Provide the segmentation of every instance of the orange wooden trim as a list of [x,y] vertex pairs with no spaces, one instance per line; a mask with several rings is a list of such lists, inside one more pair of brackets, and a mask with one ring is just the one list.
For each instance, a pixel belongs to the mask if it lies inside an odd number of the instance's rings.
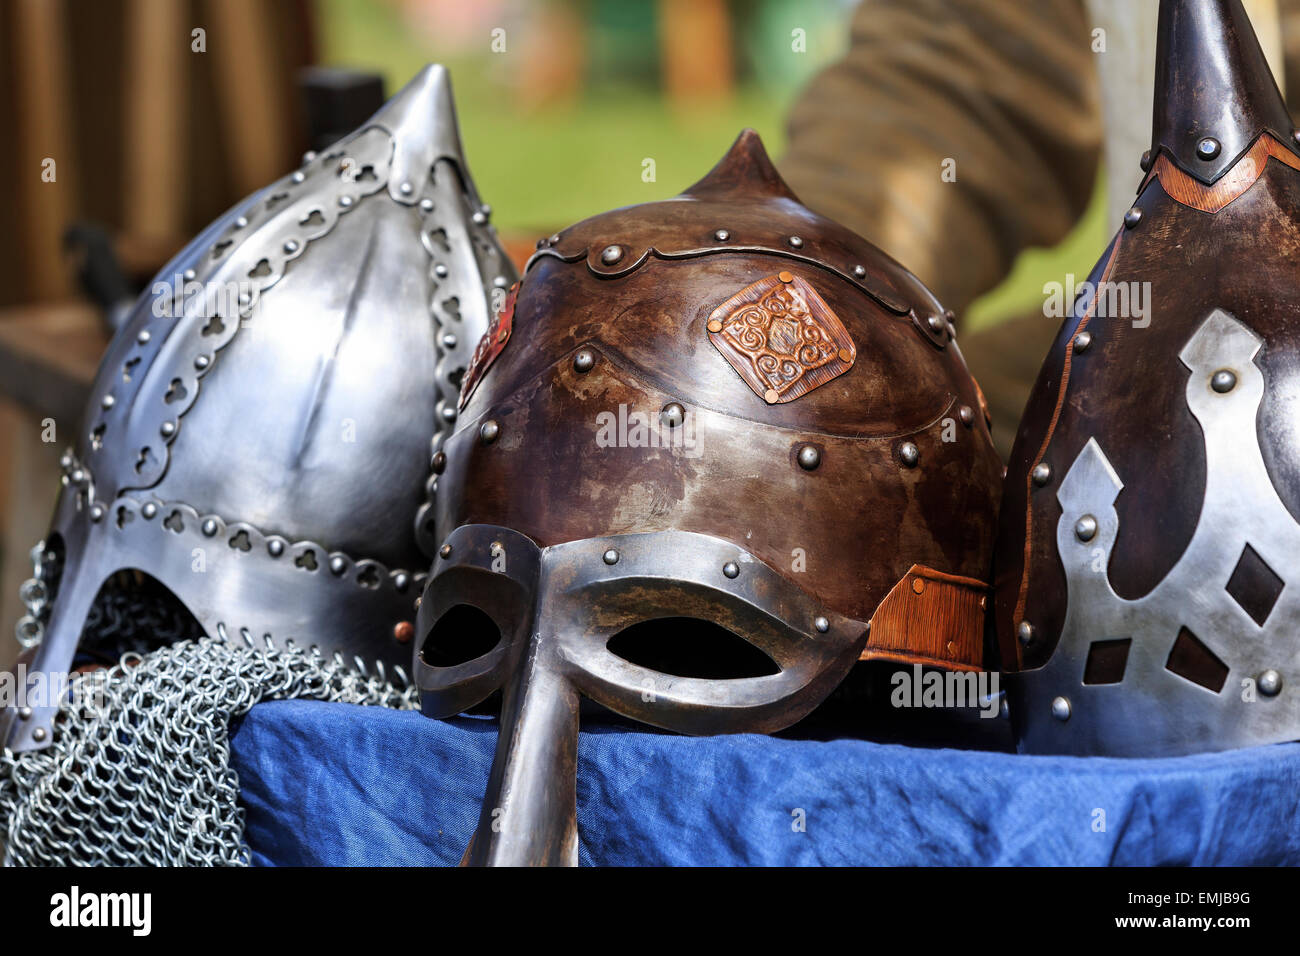
[[1213,184],[1208,186],[1181,170],[1165,154],[1161,153],[1139,190],[1139,194],[1155,179],[1159,179],[1166,193],[1178,203],[1206,212],[1216,213],[1239,197],[1256,182],[1262,174],[1270,157],[1293,169],[1300,170],[1300,158],[1270,134],[1264,132],[1239,160]]
[[872,617],[867,644],[860,656],[860,660],[889,660],[962,670],[979,670],[982,664],[984,619],[987,607],[987,585],[978,579],[944,573],[921,565],[915,565],[885,596]]
[[[1070,379],[1075,336],[1086,328],[1093,316],[1099,296],[1094,295],[1087,312],[1080,322],[1066,347],[1066,352],[1056,402],[1046,435],[1025,476],[1026,490],[1026,525],[1022,577],[1013,622],[1023,620],[1027,596],[1034,508],[1032,475],[1033,467],[1041,461],[1049,446],[1063,406]],[[1106,282],[1113,269],[1124,235],[1122,230],[1114,241],[1109,258],[1098,281]],[[1017,669],[1023,660],[1020,648],[1017,644]]]

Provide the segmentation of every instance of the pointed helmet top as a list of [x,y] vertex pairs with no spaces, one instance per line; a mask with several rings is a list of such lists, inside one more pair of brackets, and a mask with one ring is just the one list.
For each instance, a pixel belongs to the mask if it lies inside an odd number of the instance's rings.
[[769,157],[758,133],[751,128],[746,128],[740,134],[720,161],[701,179],[682,193],[698,199],[722,199],[745,196],[754,197],[780,197],[798,201],[797,197],[782,178]]
[[1160,0],[1153,119],[1152,157],[1163,149],[1181,169],[1205,183],[1212,183],[1225,173],[1262,133],[1267,131],[1295,151],[1291,119],[1241,0]]
[[417,200],[436,163],[440,160],[451,160],[456,166],[468,195],[477,203],[477,193],[470,178],[462,147],[449,73],[441,64],[430,64],[425,67],[373,116],[367,125],[381,127],[393,135],[395,145],[389,184],[389,193],[393,199],[409,205]]

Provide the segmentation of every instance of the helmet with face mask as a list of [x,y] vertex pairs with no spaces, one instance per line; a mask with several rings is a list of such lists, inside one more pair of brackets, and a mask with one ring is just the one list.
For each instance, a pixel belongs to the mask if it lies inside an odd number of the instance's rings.
[[1004,669],[1020,672],[1013,709],[1023,751],[1156,757],[1300,738],[1300,599],[1294,560],[1300,552],[1300,290],[1294,270],[1300,233],[1300,156],[1291,119],[1239,0],[1164,0],[1160,10],[1153,140],[1135,203],[1092,275],[1094,285],[1063,327],[1028,405],[1007,477],[997,561],[997,622]]
[[709,175],[678,197],[599,215],[543,240],[480,344],[461,388],[458,428],[435,459],[439,548],[420,606],[414,667],[426,714],[450,717],[503,690],[500,736],[480,823],[466,858],[471,863],[576,863],[575,772],[580,698],[647,724],[691,734],[776,731],[801,719],[831,692],[859,659],[971,670],[981,667],[985,594],[1001,468],[989,438],[980,394],[956,346],[951,316],[911,274],[852,232],[806,209],[781,180],[753,131],[746,131]]
[[[219,218],[163,269],[114,339],[102,363],[75,447],[63,457],[63,488],[49,536],[36,560],[40,573],[24,590],[32,613],[19,624],[19,637],[28,647],[19,664],[29,678],[71,671],[84,626],[105,581],[131,569],[169,591],[209,635],[270,647],[292,642],[326,656],[399,667],[409,660],[414,606],[434,545],[431,457],[454,420],[459,383],[488,322],[492,294],[502,295],[516,274],[497,243],[462,156],[448,76],[441,66],[428,67],[359,130]],[[56,706],[10,706],[0,719],[0,740],[15,750],[49,746]]]

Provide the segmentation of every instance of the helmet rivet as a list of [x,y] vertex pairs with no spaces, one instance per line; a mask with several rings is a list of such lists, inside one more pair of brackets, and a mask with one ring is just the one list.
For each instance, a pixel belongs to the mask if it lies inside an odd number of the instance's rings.
[[267,544],[268,553],[273,557],[280,557],[284,551],[284,542],[277,539],[272,539]]
[[726,562],[722,569],[724,576],[730,579],[736,578],[739,574],[739,568],[737,563],[733,562]]
[[1213,374],[1211,381],[1211,386],[1214,391],[1218,393],[1226,393],[1230,391],[1235,387],[1237,380],[1235,373],[1227,369],[1221,369]]
[[449,423],[455,421],[457,417],[457,410],[454,404],[444,406],[442,410],[442,418]]
[[1022,646],[1027,646],[1034,640],[1036,632],[1034,627],[1028,620],[1022,620],[1017,627],[1017,636]]
[[289,239],[283,245],[284,252],[291,254],[297,251],[299,247],[299,243],[295,240]]
[[609,565],[613,565],[617,563],[620,557],[619,552],[615,549],[609,549],[604,552],[602,557],[605,564]]
[[799,236],[793,235],[788,238],[788,242],[791,247],[797,249],[801,249],[805,241]]
[[1045,462],[1039,462],[1032,470],[1031,474],[1033,482],[1039,486],[1044,486],[1051,480],[1052,474],[1051,466]]
[[353,197],[346,195],[339,197],[338,202],[339,206],[345,209],[351,207],[354,201]]
[[715,240],[722,242],[728,241],[730,237],[729,231],[725,229],[719,229],[715,231],[714,236]]
[[47,735],[46,730],[42,727],[37,727],[32,732],[32,739],[37,742],[41,742],[44,741]]
[[216,535],[218,530],[218,525],[215,519],[209,518],[204,520],[201,526],[201,530],[204,535],[208,537],[212,537]]
[[452,333],[449,332],[444,334],[442,341],[444,348],[451,349],[455,348],[457,341],[456,336]]
[[402,182],[399,186],[399,190],[402,195],[410,195],[413,191],[413,185],[409,182]]
[[395,624],[393,633],[394,638],[398,643],[405,644],[410,642],[414,635],[414,625],[409,621],[402,621]]
[[33,714],[32,708],[29,706],[23,706],[19,711],[19,715],[20,719],[26,720],[31,718]]
[[764,400],[769,404],[774,404],[778,402],[780,398],[780,394],[774,389],[767,389],[764,394]]
[[510,284],[505,276],[499,275],[493,278],[492,282],[493,288],[504,289],[508,288]]
[[1070,701],[1065,696],[1059,696],[1053,699],[1051,707],[1053,716],[1060,721],[1064,722],[1070,719],[1072,710]]
[[925,588],[925,580],[919,577],[913,578],[911,587],[914,593],[919,595],[923,593]]
[[430,199],[426,198],[420,201],[419,207],[424,213],[432,212],[434,208],[434,202]]
[[617,264],[624,257],[624,251],[622,247],[616,244],[605,247],[600,256],[602,263],[609,266]]
[[440,557],[444,559],[448,558],[452,553],[452,546],[449,544],[445,544],[440,547],[439,552]]
[[1131,229],[1138,225],[1142,217],[1142,210],[1135,206],[1129,209],[1125,214],[1123,220],[1126,227]]
[[905,466],[910,468],[916,466],[919,461],[919,449],[913,442],[905,442],[900,446],[899,451],[900,459]]
[[404,592],[408,589],[410,582],[410,576],[405,572],[399,572],[393,578],[394,587],[399,593]]
[[1203,137],[1196,145],[1196,151],[1198,158],[1207,161],[1215,159],[1220,153],[1221,149],[1221,145],[1219,141],[1212,137]]
[[290,177],[292,182],[296,184],[303,183],[306,177],[304,173],[300,171],[295,171]]
[[433,456],[431,464],[431,470],[436,474],[442,474],[446,468],[447,457],[445,451],[439,451]]
[[202,355],[196,357],[193,364],[197,370],[204,370],[209,366],[210,360],[208,356]]
[[586,349],[582,349],[574,355],[573,366],[576,372],[585,373],[594,367],[595,359],[594,353]]
[[472,214],[471,219],[472,222],[477,225],[484,225],[488,222],[488,216],[481,211],[477,211]]
[[152,502],[146,502],[141,509],[141,513],[146,520],[150,520],[155,517],[157,510],[157,506]]
[[1139,164],[1142,171],[1146,172],[1150,170],[1152,163],[1152,155],[1150,150],[1148,148],[1141,156]]
[[142,345],[147,344],[151,338],[151,333],[147,330],[142,330],[137,336],[137,342]]
[[248,224],[248,217],[240,215],[234,222],[234,227],[237,229],[244,229]]
[[115,400],[111,393],[103,396],[101,404],[104,409],[110,409],[115,405]]
[[1075,534],[1078,539],[1083,542],[1088,542],[1094,538],[1098,529],[1098,524],[1094,516],[1090,515],[1084,515],[1075,523]]
[[942,331],[945,325],[944,320],[940,315],[932,315],[927,318],[927,323],[931,329],[937,332]]
[[90,508],[89,515],[91,521],[96,523],[102,520],[105,514],[105,510],[101,504],[95,504]]
[[685,415],[685,409],[679,402],[669,402],[663,406],[660,415],[660,420],[662,424],[670,428],[674,428],[679,426],[683,423]]
[[1261,694],[1270,697],[1276,696],[1281,691],[1283,684],[1282,675],[1276,670],[1271,668],[1262,672],[1257,679],[1257,686]]
[[491,444],[499,437],[500,431],[500,425],[494,420],[489,419],[482,424],[479,431],[480,437],[483,444]]
[[342,575],[347,570],[347,562],[342,556],[334,556],[330,561],[329,567],[332,573],[336,576]]
[[183,276],[184,280],[188,282],[195,280],[197,273],[192,267],[184,271]]
[[1081,352],[1085,351],[1090,347],[1092,340],[1092,334],[1084,330],[1074,337],[1074,347],[1076,352]]
[[959,417],[963,424],[969,427],[973,425],[974,419],[974,413],[972,408],[966,404],[959,407]]
[[176,432],[176,423],[172,421],[164,421],[160,427],[160,433],[165,437],[170,437]]
[[825,633],[829,631],[830,623],[826,617],[822,616],[819,616],[814,619],[814,628],[820,633]]
[[778,273],[778,279],[782,282],[787,284],[793,282],[794,278],[793,274],[787,271],[782,271]]
[[797,460],[800,467],[809,471],[816,469],[819,465],[821,460],[821,454],[818,448],[809,444],[805,444],[800,447],[797,456]]
[[440,263],[435,266],[435,275],[439,278],[447,278],[449,271],[445,264]]
[[853,272],[854,276],[860,279],[865,277],[868,274],[866,269],[862,264],[858,264],[853,267]]

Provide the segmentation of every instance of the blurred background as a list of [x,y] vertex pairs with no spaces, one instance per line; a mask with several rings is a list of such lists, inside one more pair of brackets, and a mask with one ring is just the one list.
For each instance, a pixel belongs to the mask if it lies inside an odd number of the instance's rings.
[[[905,113],[900,124],[889,110],[910,94],[892,76],[937,77],[945,67],[946,50],[991,49],[993,61],[965,54],[939,99],[982,130],[1000,121],[989,104],[1011,104],[1001,121],[1048,126],[1071,148],[1030,157],[1047,168],[1072,162],[1072,197],[1049,196],[1004,156],[984,163],[989,180],[1024,197],[1023,221],[1053,204],[1056,226],[1013,233],[993,266],[957,296],[964,348],[992,397],[1000,447],[1008,447],[1025,389],[1059,320],[1043,322],[1044,283],[1087,273],[1108,239],[1116,201],[1107,199],[1086,0],[869,0],[861,11],[854,0],[78,0],[0,0],[0,180],[10,185],[0,230],[0,633],[0,666],[17,650],[6,635],[19,615],[18,586],[31,572],[27,552],[43,535],[57,494],[58,454],[74,442],[82,408],[113,323],[168,258],[225,208],[298,165],[303,151],[327,144],[357,126],[428,61],[451,69],[468,163],[509,250],[521,263],[540,236],[605,209],[672,196],[705,174],[744,126],[757,128],[774,158],[785,154],[792,116],[819,114],[821,127],[841,125],[856,136],[850,157],[794,155],[792,184],[817,188],[820,167],[870,180],[871,163],[885,163],[896,125],[901,143],[921,139]],[[961,237],[934,238],[954,231],[941,214],[886,230],[846,208],[822,208],[899,256],[943,295],[944,262],[961,264]],[[1034,114],[1015,105],[1018,90],[1055,71],[1070,109],[1047,97]],[[1154,2],[1087,0],[1102,19],[1153,18]],[[911,226],[937,260],[920,264],[880,236],[906,234]],[[957,176],[973,208],[993,209],[996,190],[978,192],[979,168]],[[1032,316],[1041,346],[1005,348],[1024,337],[1009,324]],[[1120,199],[1137,184],[1136,153],[1118,181]],[[844,82],[877,87],[839,103],[835,91]],[[938,160],[924,159],[925,183],[939,182]],[[944,119],[935,121],[936,157],[944,157]],[[1150,73],[1151,53],[1143,47],[1131,59]],[[1080,60],[1056,64],[1052,42]],[[983,101],[970,90],[987,80],[994,92]],[[876,114],[886,133],[859,131]],[[1021,382],[1013,388],[988,387],[1000,377]],[[1003,341],[972,334],[1008,329]]]

